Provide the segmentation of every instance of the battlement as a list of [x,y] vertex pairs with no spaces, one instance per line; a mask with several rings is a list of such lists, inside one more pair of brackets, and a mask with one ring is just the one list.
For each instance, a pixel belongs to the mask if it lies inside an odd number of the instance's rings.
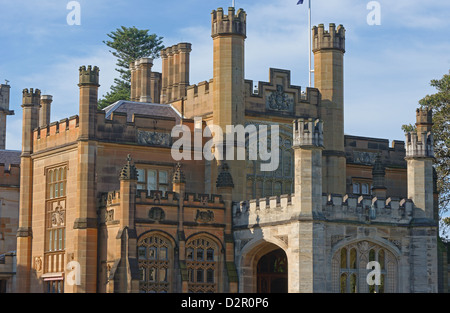
[[[146,190],[137,190],[136,195],[136,204],[141,205],[149,205],[172,206],[178,206],[180,201],[179,194],[171,191],[167,191],[165,192],[157,190],[148,191]],[[183,199],[183,207],[198,207],[215,209],[220,208],[224,208],[224,203],[221,195],[213,194],[206,194],[186,193]],[[99,207],[107,207],[119,205],[121,200],[120,190],[116,190],[105,193],[102,193],[99,200]]]
[[325,30],[324,24],[319,24],[318,27],[314,26],[312,30],[313,38],[313,51],[314,53],[320,50],[331,49],[339,50],[345,53],[345,29],[342,24],[338,26],[337,29],[334,23],[329,23],[329,30]]
[[432,124],[432,110],[427,108],[423,109],[419,109],[419,107],[416,111],[416,118],[417,124],[419,123]]
[[25,106],[34,105],[38,105],[40,104],[41,92],[39,89],[35,89],[35,91],[33,88],[29,89],[25,88],[24,90],[23,88],[23,105]]
[[209,82],[207,81],[203,81],[197,84],[191,85],[187,88],[187,98],[188,100],[198,96],[207,95],[212,91],[212,85],[213,81],[212,78]]
[[63,119],[58,122],[53,122],[47,125],[44,125],[35,129],[33,133],[34,138],[33,143],[33,151],[37,152],[38,151],[59,146],[64,145],[68,143],[74,142],[78,139],[79,121],[79,117],[80,116],[76,115],[69,118]]
[[[350,194],[343,195],[329,194],[322,194],[322,212],[315,212],[315,218],[324,219],[330,221],[340,221],[360,223],[384,223],[407,224],[411,222],[414,212],[414,204],[412,200],[392,197],[386,198],[379,198],[372,196],[358,196]],[[234,203],[233,208],[233,224],[237,227],[245,227],[260,224],[283,222],[298,219],[300,211],[294,201],[294,194],[288,195],[275,196]]]
[[409,199],[403,199],[392,197],[386,198],[379,198],[372,196],[357,196],[349,194],[343,195],[339,195],[323,194],[322,199],[322,212],[325,218],[329,220],[340,220],[353,221],[365,223],[370,222],[397,223],[409,223],[413,217],[414,203]]
[[312,146],[323,147],[323,122],[318,119],[311,119],[298,119],[293,122],[293,140],[294,142],[293,147]]
[[433,136],[432,132],[424,132],[420,133],[414,132],[410,132],[406,134],[406,158],[434,158]]
[[416,112],[416,125],[417,131],[418,133],[425,132],[430,132],[432,129],[433,124],[432,117],[432,110],[427,108],[423,108],[425,109],[417,109]]
[[90,64],[88,67],[84,66],[80,66],[79,71],[79,86],[90,85],[99,86],[99,68],[96,66],[92,67]]
[[224,14],[223,8],[218,8],[217,10],[213,10],[211,14],[212,16],[212,31],[211,35],[213,38],[220,35],[238,35],[242,36],[246,39],[246,13],[243,9],[239,9],[236,13],[234,7],[228,7],[228,15]]

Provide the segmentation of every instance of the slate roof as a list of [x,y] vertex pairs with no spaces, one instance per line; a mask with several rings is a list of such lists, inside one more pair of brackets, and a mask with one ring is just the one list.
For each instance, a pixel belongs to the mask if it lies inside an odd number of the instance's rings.
[[175,118],[177,125],[181,119],[181,115],[172,105],[168,104],[145,103],[139,102],[127,101],[121,100],[103,109],[105,113],[106,118],[110,119],[112,112],[127,113],[127,121],[131,123],[133,114],[146,115],[156,116],[167,117]]
[[0,150],[0,163],[3,164],[7,165],[11,164],[20,165],[20,159],[21,151],[13,150]]

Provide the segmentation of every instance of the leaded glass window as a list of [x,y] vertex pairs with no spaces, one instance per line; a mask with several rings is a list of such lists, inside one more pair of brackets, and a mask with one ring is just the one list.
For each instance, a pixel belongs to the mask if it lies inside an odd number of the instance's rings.
[[201,237],[200,238],[196,238],[188,242],[186,246],[186,263],[188,274],[188,290],[192,293],[212,293],[217,292],[218,270],[217,266],[218,260],[218,247],[210,238]]
[[168,255],[172,248],[172,246],[169,240],[163,236],[158,234],[151,234],[140,239],[138,243],[138,260],[141,277],[140,282],[140,292],[147,293],[166,293],[170,292],[171,285],[170,282],[170,275],[172,267],[172,263],[171,259]]
[[[336,292],[347,293],[382,293],[387,292],[392,293],[397,291],[397,260],[393,253],[379,245],[366,241],[361,241],[341,248],[335,254],[333,258],[333,273],[334,287]],[[379,281],[374,284],[370,284],[366,281],[368,276],[375,268],[367,268],[368,263],[373,261],[378,262],[380,270]]]

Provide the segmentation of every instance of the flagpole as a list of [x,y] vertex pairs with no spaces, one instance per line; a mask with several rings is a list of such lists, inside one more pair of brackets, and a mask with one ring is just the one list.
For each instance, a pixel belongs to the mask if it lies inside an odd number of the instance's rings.
[[308,53],[309,57],[309,87],[312,87],[312,71],[313,73],[312,64],[312,55],[311,57],[312,51],[312,37],[311,18],[311,0],[309,0],[308,17],[308,24],[309,30],[308,28],[309,36],[309,49]]

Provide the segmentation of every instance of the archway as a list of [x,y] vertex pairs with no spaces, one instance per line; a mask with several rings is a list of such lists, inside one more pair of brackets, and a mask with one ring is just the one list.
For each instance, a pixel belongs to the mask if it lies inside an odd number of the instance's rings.
[[266,254],[260,258],[257,264],[257,293],[288,293],[288,265],[287,256],[283,249],[276,249]]

